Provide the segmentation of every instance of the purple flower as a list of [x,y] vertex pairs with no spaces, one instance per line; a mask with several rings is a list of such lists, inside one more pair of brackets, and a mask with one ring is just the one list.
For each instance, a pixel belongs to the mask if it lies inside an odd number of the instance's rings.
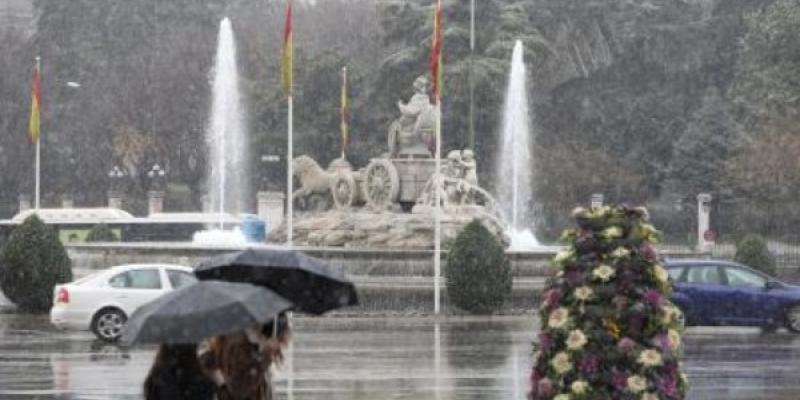
[[617,295],[612,299],[612,303],[616,306],[617,309],[623,309],[627,306],[628,302],[628,300],[626,296],[621,295]]
[[618,342],[617,347],[622,353],[627,354],[633,351],[636,345],[636,343],[631,339],[627,337],[624,337]]
[[653,246],[648,243],[643,243],[640,248],[640,251],[643,257],[649,260],[655,260],[656,258],[656,254],[654,249]]
[[545,397],[549,396],[552,392],[553,389],[552,382],[546,377],[539,381],[536,389],[536,393],[541,396]]
[[545,303],[547,307],[551,307],[557,304],[558,302],[561,298],[561,293],[557,290],[553,289],[549,289],[545,294]]
[[542,352],[546,352],[550,350],[550,348],[552,345],[552,339],[550,335],[546,333],[540,333],[539,336],[539,346]]
[[675,399],[679,398],[679,395],[677,387],[677,380],[673,374],[667,374],[664,376],[662,376],[656,379],[656,386],[657,390],[664,398],[671,399]]
[[568,272],[565,275],[565,279],[569,285],[573,286],[577,285],[583,281],[583,274],[577,270],[573,270]]
[[581,358],[579,362],[579,370],[581,373],[586,375],[596,373],[599,369],[599,364],[600,360],[596,355],[590,354]]
[[646,304],[650,304],[654,307],[660,308],[663,304],[663,297],[661,293],[657,290],[653,289],[648,289],[643,295],[643,299]]
[[666,334],[662,334],[657,336],[653,339],[653,344],[661,349],[662,353],[667,353],[671,351],[671,343],[669,338]]
[[627,386],[627,375],[622,372],[616,371],[611,374],[611,381],[612,385],[616,390],[620,391],[624,391]]

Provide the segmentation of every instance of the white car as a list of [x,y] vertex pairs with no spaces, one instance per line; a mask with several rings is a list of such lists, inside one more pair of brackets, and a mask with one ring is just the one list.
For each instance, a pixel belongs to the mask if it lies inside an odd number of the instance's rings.
[[177,265],[155,264],[132,264],[113,267],[93,274],[73,282],[54,286],[54,305],[50,312],[51,323],[62,329],[90,330],[99,338],[106,341],[114,341],[118,338],[127,319],[138,307],[155,299],[168,291],[190,285],[197,281],[191,268]]

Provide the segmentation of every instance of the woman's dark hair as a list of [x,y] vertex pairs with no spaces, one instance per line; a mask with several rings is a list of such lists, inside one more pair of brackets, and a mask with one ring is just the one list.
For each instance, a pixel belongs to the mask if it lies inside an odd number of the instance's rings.
[[176,399],[193,398],[209,390],[210,381],[206,376],[198,360],[196,344],[161,344],[152,367],[144,383],[144,391],[145,399],[150,400],[172,398]]

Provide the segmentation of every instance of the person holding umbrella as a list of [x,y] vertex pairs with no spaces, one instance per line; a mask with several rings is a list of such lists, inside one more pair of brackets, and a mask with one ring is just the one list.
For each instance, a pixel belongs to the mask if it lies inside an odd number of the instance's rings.
[[220,400],[272,400],[271,367],[282,361],[282,349],[288,342],[290,336],[287,315],[283,313],[278,317],[263,325],[251,327],[233,334],[217,336],[211,339],[208,350],[201,355],[201,361],[205,369],[222,378],[227,384],[227,393],[220,394]]
[[[202,367],[202,363],[198,360],[197,343],[214,336],[230,335],[237,336],[249,328],[256,327],[260,328],[294,306],[291,302],[268,289],[250,284],[215,281],[206,281],[176,290],[160,297],[136,310],[123,329],[121,344],[130,345],[141,343],[163,343],[145,385],[146,399],[200,399],[213,398],[215,390],[219,399],[230,398],[230,393],[238,389],[231,386],[235,382],[211,369]],[[214,382],[219,387],[214,390]]]
[[159,349],[153,366],[144,383],[144,396],[146,400],[212,400],[219,389],[214,383],[208,374],[204,371],[199,363],[196,344],[162,344]]

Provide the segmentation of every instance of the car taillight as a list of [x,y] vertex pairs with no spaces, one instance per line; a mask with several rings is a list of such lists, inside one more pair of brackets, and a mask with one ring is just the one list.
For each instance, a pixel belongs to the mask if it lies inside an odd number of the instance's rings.
[[66,288],[60,288],[57,294],[57,303],[69,303],[69,293]]

